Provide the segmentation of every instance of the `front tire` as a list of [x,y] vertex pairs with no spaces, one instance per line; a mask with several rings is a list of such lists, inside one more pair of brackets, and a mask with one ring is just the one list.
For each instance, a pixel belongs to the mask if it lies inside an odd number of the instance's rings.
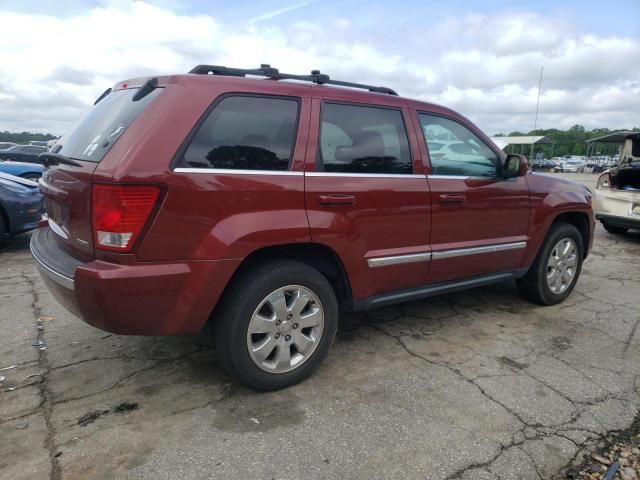
[[629,228],[620,227],[609,224],[603,221],[601,223],[606,231],[613,234],[623,234],[627,232]]
[[525,276],[517,280],[518,289],[525,298],[540,305],[553,305],[564,301],[571,293],[579,277],[584,257],[584,247],[581,234],[575,226],[565,223],[558,223],[552,225],[542,246],[533,264]]
[[325,358],[335,338],[338,319],[338,304],[334,291],[325,277],[316,269],[300,262],[287,260],[267,262],[243,271],[230,283],[215,315],[214,339],[217,355],[224,369],[243,384],[259,390],[275,390],[295,385],[309,376]]

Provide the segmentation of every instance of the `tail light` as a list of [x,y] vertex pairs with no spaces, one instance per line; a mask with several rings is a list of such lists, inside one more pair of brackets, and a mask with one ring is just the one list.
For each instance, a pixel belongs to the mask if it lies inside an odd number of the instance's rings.
[[610,174],[608,173],[604,173],[598,178],[596,186],[599,189],[612,188],[612,179]]
[[94,243],[95,247],[104,250],[129,253],[147,222],[160,193],[160,189],[155,186],[138,186],[93,184],[93,199],[92,212]]

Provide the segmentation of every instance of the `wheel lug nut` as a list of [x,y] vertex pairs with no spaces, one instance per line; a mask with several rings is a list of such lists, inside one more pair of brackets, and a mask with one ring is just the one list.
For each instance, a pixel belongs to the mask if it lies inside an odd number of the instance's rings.
[[280,321],[279,319],[275,321],[276,325],[280,325],[281,323],[281,319]]
[[285,338],[286,341],[288,341],[292,338],[291,337],[290,335],[286,335]]
[[287,317],[287,319],[291,319],[292,318],[292,314],[288,314]]
[[280,333],[276,333],[275,336],[276,340],[277,339],[280,337]]
[[296,329],[298,328],[298,324],[296,323],[294,323],[292,327],[294,328],[292,329]]

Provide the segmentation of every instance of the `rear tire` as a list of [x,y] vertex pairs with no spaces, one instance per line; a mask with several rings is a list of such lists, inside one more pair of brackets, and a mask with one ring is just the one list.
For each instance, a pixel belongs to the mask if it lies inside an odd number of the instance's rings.
[[[558,223],[552,225],[543,244],[527,274],[523,277],[517,280],[517,286],[522,296],[536,304],[545,305],[553,305],[564,301],[571,293],[579,277],[584,257],[584,248],[582,236],[575,226],[565,223]],[[566,248],[567,254],[563,253]]]
[[629,228],[615,226],[604,222],[603,220],[601,223],[606,231],[613,234],[623,234],[627,232]]
[[325,277],[316,269],[300,262],[288,260],[266,262],[241,272],[229,285],[215,313],[214,336],[215,347],[220,362],[225,370],[243,384],[258,390],[275,390],[295,385],[309,376],[324,360],[335,338],[338,320],[338,304],[334,291]]

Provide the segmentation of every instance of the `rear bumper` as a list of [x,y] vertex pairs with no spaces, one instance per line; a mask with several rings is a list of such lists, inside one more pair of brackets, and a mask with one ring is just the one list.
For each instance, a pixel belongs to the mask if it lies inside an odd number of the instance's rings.
[[45,284],[57,300],[71,312],[92,326],[117,334],[168,335],[197,332],[204,326],[240,260],[196,261],[149,263],[139,263],[132,265],[120,265],[97,260],[86,263],[79,261],[60,248],[49,228],[37,230],[31,240],[31,251]]
[[640,192],[629,191],[613,189],[596,189],[595,194],[595,204],[594,209],[597,220],[604,221],[612,225],[627,228],[640,228],[640,214],[634,213],[634,208],[640,205]]
[[640,229],[640,218],[634,218],[606,215],[601,214],[596,216],[597,220],[604,222],[610,225],[622,228],[636,229]]

